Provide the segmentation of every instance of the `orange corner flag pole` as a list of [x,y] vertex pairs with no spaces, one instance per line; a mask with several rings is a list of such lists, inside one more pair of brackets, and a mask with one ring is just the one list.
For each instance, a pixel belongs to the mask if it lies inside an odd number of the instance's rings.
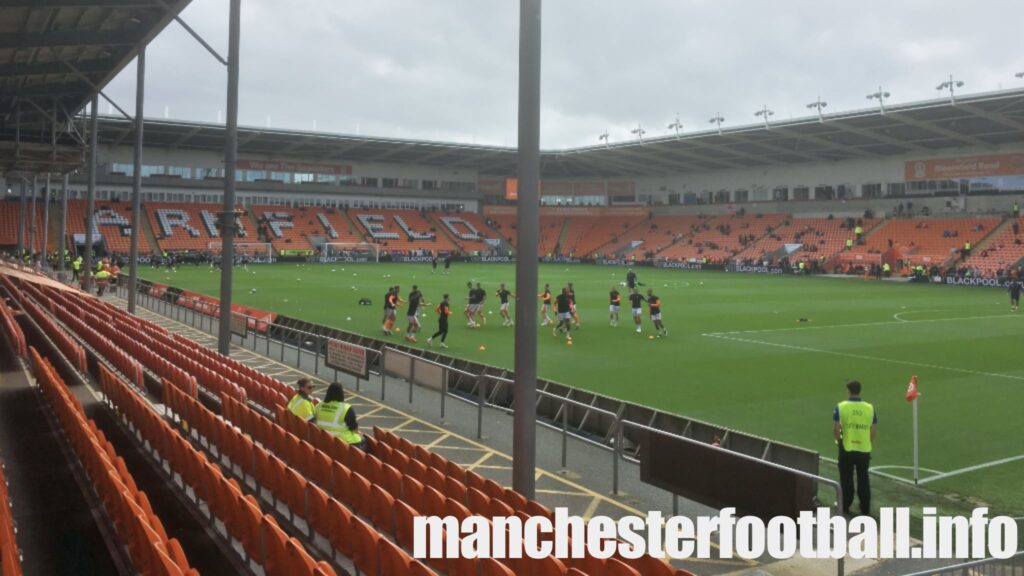
[[905,396],[906,400],[912,404],[913,434],[913,478],[916,486],[919,481],[919,452],[918,399],[919,395],[918,382],[918,377],[915,375],[911,377]]

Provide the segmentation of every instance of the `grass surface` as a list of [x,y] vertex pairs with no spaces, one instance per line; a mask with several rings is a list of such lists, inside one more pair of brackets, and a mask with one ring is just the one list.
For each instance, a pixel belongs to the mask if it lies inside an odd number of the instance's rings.
[[[539,328],[539,373],[545,378],[820,451],[826,457],[836,456],[831,436],[831,410],[845,395],[845,381],[856,378],[864,384],[864,398],[875,405],[880,423],[872,466],[887,473],[908,478],[912,461],[911,407],[902,399],[911,374],[920,376],[921,464],[925,477],[1024,455],[1024,349],[1024,318],[1009,310],[1007,294],[999,289],[912,285],[852,280],[639,269],[640,280],[661,297],[668,338],[650,339],[653,329],[645,311],[643,335],[634,333],[626,306],[618,328],[609,327],[607,292],[624,278],[624,269],[585,265],[541,265],[540,279],[556,288],[574,282],[583,326],[569,347],[546,328]],[[497,366],[512,367],[515,329],[501,326],[495,294],[499,281],[514,289],[513,265],[455,264],[449,276],[431,275],[429,265],[407,264],[314,265],[274,264],[235,270],[235,302],[379,338],[385,286],[401,284],[403,298],[416,283],[434,305],[449,291],[454,312],[447,353]],[[985,501],[1000,511],[1024,516],[1024,458],[928,482],[926,488],[958,498]],[[143,268],[143,278],[217,296],[220,274],[207,268],[185,266],[173,273]],[[488,293],[489,325],[474,331],[466,327],[461,312],[469,280],[482,282]],[[437,326],[433,307],[428,305],[420,347]],[[357,306],[360,297],[371,297],[374,306]],[[400,326],[405,330],[404,310],[399,310]]]

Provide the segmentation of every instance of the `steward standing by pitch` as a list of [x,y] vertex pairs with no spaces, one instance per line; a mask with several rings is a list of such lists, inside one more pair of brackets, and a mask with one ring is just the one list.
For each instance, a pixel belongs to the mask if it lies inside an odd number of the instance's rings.
[[833,412],[834,437],[839,447],[838,465],[843,498],[843,512],[847,515],[851,514],[851,508],[854,498],[854,474],[856,471],[856,489],[862,515],[870,515],[870,480],[868,472],[872,449],[872,443],[876,435],[877,425],[877,415],[872,405],[861,399],[861,383],[855,380],[847,382],[848,400],[838,403]]

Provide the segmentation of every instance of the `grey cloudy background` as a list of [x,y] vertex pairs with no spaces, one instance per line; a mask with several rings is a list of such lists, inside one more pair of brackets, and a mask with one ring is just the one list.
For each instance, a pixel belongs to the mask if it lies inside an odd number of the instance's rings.
[[[779,119],[810,115],[805,105],[821,95],[832,112],[870,107],[865,95],[883,85],[897,103],[938,97],[935,86],[952,72],[969,93],[1024,87],[1013,75],[1024,70],[1024,3],[1020,0],[835,0],[546,0],[543,14],[542,147],[551,148],[598,144],[597,136],[607,129],[613,142],[626,140],[639,122],[651,136],[665,135],[677,113],[687,132],[710,129],[708,119],[720,112],[729,127],[755,122],[754,111],[767,104]],[[516,139],[518,4],[515,0],[243,0],[240,121],[243,125],[393,137],[448,140],[514,146]],[[215,122],[225,107],[225,70],[176,24],[172,24],[148,48],[146,116]],[[182,16],[220,51],[226,54],[228,0],[194,0]],[[135,67],[133,63],[106,90],[130,114],[134,106]]]

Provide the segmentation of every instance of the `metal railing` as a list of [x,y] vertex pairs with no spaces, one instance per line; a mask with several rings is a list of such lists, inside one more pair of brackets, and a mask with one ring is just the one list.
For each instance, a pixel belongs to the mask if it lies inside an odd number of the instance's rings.
[[922,571],[904,575],[905,576],[1024,576],[1024,552],[1021,552],[1008,559],[998,559],[992,558],[968,562],[950,566]]

